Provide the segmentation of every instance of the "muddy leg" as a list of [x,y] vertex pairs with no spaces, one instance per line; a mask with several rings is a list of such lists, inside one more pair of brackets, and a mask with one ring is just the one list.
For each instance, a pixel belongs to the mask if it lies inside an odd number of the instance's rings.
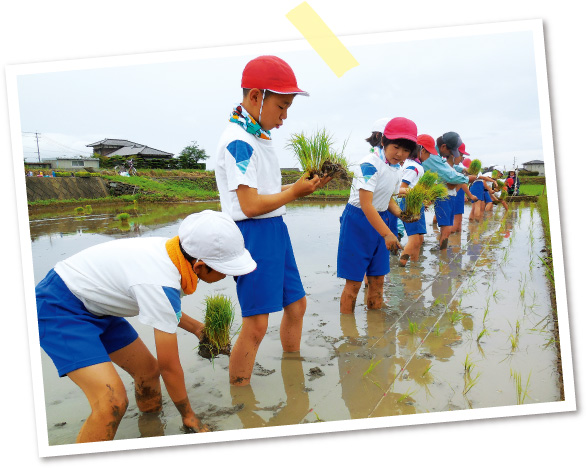
[[296,352],[300,350],[300,346],[303,322],[303,318],[305,313],[307,302],[305,296],[297,301],[284,307],[284,313],[281,321],[280,330],[280,336],[283,349],[284,352]]
[[440,250],[444,250],[447,248],[448,244],[448,239],[450,235],[452,228],[452,226],[441,226],[440,229],[440,236],[439,240],[440,246]]
[[138,409],[143,412],[159,412],[162,408],[162,401],[159,368],[157,361],[144,344],[139,337],[133,343],[109,355],[113,362],[118,365],[133,377],[135,386],[135,396]]
[[268,314],[261,314],[247,317],[243,317],[243,321],[242,328],[232,351],[229,362],[229,379],[231,385],[240,386],[249,385],[253,368],[254,367],[256,355],[261,342],[266,332],[268,324]]
[[347,279],[345,286],[341,295],[340,306],[340,313],[345,314],[349,314],[354,313],[354,310],[358,294],[361,287],[361,282],[353,281]]
[[91,408],[91,413],[83,425],[76,439],[76,443],[113,440],[120,422],[128,406],[128,400],[124,385],[111,362],[105,362],[78,369],[68,373],[68,377],[81,388],[87,398]]
[[383,290],[384,276],[374,276],[369,278],[369,288],[368,292],[367,305],[368,309],[381,309],[383,306]]

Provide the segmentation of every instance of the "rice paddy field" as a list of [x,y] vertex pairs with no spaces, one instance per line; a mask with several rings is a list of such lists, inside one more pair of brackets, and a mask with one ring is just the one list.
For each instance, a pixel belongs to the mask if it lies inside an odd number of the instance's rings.
[[[499,205],[479,223],[467,223],[469,204],[463,219],[463,232],[451,235],[447,252],[436,252],[438,230],[432,223],[433,212],[426,212],[428,232],[419,262],[399,268],[398,257],[390,256],[391,271],[384,281],[384,308],[367,311],[362,289],[353,316],[339,314],[339,299],[345,281],[336,277],[336,257],[340,218],[345,202],[306,202],[288,206],[287,223],[308,301],[300,353],[282,353],[279,337],[280,312],[270,315],[268,332],[259,349],[250,387],[230,387],[228,383],[228,356],[220,355],[211,362],[199,356],[195,337],[179,329],[179,347],[189,398],[196,414],[216,431],[245,430],[251,428],[361,420],[376,423],[376,418],[509,407],[561,401],[565,397],[560,374],[548,267],[543,263],[545,243],[542,222],[534,204],[512,203],[507,213]],[[219,209],[218,203],[202,203],[93,207],[91,213],[79,215],[71,208],[58,212],[40,211],[29,216],[36,283],[58,260],[99,242],[130,236],[175,236],[181,219],[191,212],[206,209]],[[68,378],[59,378],[49,358],[42,352],[43,380],[49,444],[72,444],[90,409],[83,394]],[[132,380],[121,371],[131,401],[115,439],[183,434],[180,416],[164,390],[164,412],[156,415],[139,414],[134,401]],[[215,284],[200,284],[195,294],[184,298],[182,311],[203,322],[206,296],[220,293],[232,299],[237,309],[233,329],[237,334],[241,320],[234,280],[227,278]],[[154,352],[153,331],[132,318],[131,322],[150,349]],[[122,210],[130,215],[126,225],[116,217]]]

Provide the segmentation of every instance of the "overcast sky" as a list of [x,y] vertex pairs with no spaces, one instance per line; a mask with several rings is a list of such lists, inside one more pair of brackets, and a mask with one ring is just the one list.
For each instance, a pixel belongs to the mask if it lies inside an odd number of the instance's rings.
[[[282,168],[298,166],[285,144],[292,133],[325,127],[340,145],[348,138],[346,154],[351,163],[357,161],[369,150],[365,140],[370,134],[372,123],[382,117],[406,117],[415,121],[419,131],[436,137],[447,131],[456,131],[461,135],[472,158],[479,158],[485,166],[500,164],[508,168],[532,160],[543,160],[534,42],[531,32],[521,31],[457,37],[448,37],[347,46],[360,65],[338,78],[313,49],[276,53],[290,64],[296,73],[299,86],[310,93],[310,97],[296,97],[284,127],[272,132]],[[253,57],[267,53],[268,45],[259,44],[252,53],[240,56],[21,75],[17,80],[22,132],[40,132],[40,152],[43,159],[92,153],[85,145],[107,138],[125,139],[176,154],[194,140],[210,155],[206,168],[214,169],[217,142],[233,106],[241,101],[240,80],[243,67]],[[36,139],[32,133],[23,133],[24,157],[32,162],[37,159]]]

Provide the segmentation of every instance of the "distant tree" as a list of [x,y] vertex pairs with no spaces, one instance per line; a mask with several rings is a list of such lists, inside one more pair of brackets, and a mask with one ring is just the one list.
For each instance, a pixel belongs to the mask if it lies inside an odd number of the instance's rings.
[[203,161],[209,158],[204,149],[199,148],[196,141],[192,141],[192,144],[187,146],[181,151],[179,156],[180,164],[182,168],[187,169],[194,168],[197,163],[201,160]]

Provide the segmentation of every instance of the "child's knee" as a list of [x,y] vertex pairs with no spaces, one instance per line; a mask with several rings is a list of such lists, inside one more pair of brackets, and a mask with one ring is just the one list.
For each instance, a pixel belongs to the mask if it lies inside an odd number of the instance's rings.
[[127,394],[125,389],[106,385],[107,389],[96,401],[91,402],[92,412],[93,413],[110,422],[119,423],[128,408],[129,402]]
[[265,335],[268,327],[268,319],[267,314],[262,314],[264,315],[259,315],[247,317],[243,320],[243,326],[241,334],[245,337],[260,342]]

